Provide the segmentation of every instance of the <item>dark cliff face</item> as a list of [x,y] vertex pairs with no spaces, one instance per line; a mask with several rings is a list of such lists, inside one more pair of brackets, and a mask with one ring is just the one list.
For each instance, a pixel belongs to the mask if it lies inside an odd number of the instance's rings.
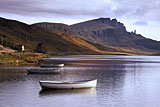
[[109,25],[116,28],[120,29],[124,31],[126,31],[126,29],[123,23],[117,22],[117,20],[116,19],[112,19],[112,20],[109,18],[101,18],[93,20],[104,24]]
[[98,42],[99,42],[105,45],[118,46],[120,45],[118,43],[117,45],[113,42],[118,42],[121,36],[128,35],[128,34],[125,27],[122,23],[118,22],[117,21],[116,19],[112,19],[112,20],[109,18],[101,18],[97,19],[89,21],[76,24],[70,26],[74,31],[75,32],[80,35],[86,38],[91,41]]
[[59,23],[50,23],[45,22],[41,23],[37,23],[32,25],[35,26],[47,29],[60,32],[69,33],[73,34],[73,31],[72,30],[68,25]]
[[104,45],[115,46],[122,47],[133,48],[141,50],[152,51],[160,51],[160,42],[149,39],[146,38],[142,36],[132,32],[127,32],[125,27],[123,23],[118,22],[116,19],[104,18],[98,18],[100,19],[91,20],[89,21],[76,24],[70,26],[74,31],[77,34],[85,38],[90,41],[95,42],[96,42],[100,43]]

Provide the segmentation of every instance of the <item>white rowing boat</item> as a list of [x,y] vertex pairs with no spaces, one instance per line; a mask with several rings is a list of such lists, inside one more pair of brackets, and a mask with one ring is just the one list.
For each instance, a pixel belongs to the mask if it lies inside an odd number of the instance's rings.
[[63,64],[42,64],[39,66],[44,67],[63,67],[65,65]]
[[43,89],[49,88],[52,89],[73,89],[88,88],[95,88],[97,83],[97,79],[92,79],[94,80],[90,80],[76,81],[40,81],[40,85],[42,88]]
[[28,73],[60,73],[60,70],[55,68],[31,68],[27,69]]

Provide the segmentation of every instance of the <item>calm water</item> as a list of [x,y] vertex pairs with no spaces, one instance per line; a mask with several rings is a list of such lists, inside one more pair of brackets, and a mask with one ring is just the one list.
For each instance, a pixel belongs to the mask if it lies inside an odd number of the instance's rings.
[[[28,76],[26,69],[30,67],[25,66],[17,67],[0,67],[0,107],[159,107],[160,105],[160,56],[119,56],[97,55],[82,55],[80,56],[53,57],[45,60],[48,60],[45,62],[50,62],[65,63],[65,67],[61,69],[61,74],[55,75],[48,74],[48,75],[33,75],[29,74]],[[98,80],[97,89],[89,89],[67,90],[55,90],[41,91],[41,88],[39,84],[39,80],[76,80],[91,79],[96,77]]]

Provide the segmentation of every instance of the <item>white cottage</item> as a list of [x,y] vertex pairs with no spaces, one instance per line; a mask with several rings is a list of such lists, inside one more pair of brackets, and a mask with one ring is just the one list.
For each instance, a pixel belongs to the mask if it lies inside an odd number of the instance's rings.
[[22,45],[22,51],[24,51],[24,45]]

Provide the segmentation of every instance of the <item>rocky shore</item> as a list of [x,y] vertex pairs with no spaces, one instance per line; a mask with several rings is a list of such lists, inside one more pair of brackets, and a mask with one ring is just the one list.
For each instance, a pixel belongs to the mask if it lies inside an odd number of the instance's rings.
[[49,55],[41,53],[27,52],[19,52],[11,49],[5,48],[4,47],[0,45],[0,65],[7,64],[13,64],[28,63],[36,63],[43,58],[48,56]]

